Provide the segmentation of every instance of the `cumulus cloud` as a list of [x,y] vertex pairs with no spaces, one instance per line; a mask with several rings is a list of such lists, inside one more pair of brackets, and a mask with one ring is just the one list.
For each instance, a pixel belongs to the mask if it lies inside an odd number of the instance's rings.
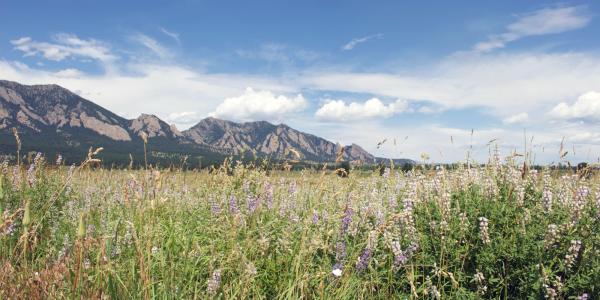
[[316,111],[315,115],[318,119],[326,121],[343,122],[376,118],[388,118],[395,114],[404,112],[408,109],[408,105],[407,101],[399,99],[386,105],[379,98],[372,98],[363,103],[357,102],[352,102],[348,104],[342,100],[329,100]]
[[546,8],[523,15],[519,16],[515,22],[507,26],[506,30],[504,33],[491,36],[485,41],[476,44],[473,49],[478,52],[486,52],[505,47],[508,43],[530,36],[562,33],[563,32],[581,28],[587,25],[592,18],[579,6],[572,6],[566,7]]
[[505,124],[509,124],[522,123],[528,121],[529,117],[528,113],[524,112],[522,112],[508,117],[502,120]]
[[371,35],[359,38],[355,38],[350,41],[342,46],[342,50],[346,50],[346,51],[354,49],[358,44],[364,43],[370,40],[375,39],[381,39],[385,36],[381,33]]
[[240,121],[267,120],[273,120],[280,121],[284,116],[299,112],[303,110],[308,106],[307,102],[303,96],[299,94],[294,97],[290,97],[282,95],[276,95],[270,91],[264,90],[255,91],[253,88],[248,87],[242,95],[225,99],[210,115],[214,117]]
[[54,42],[39,42],[35,41],[29,37],[24,37],[10,41],[15,49],[24,53],[24,56],[31,56],[40,55],[49,60],[60,61],[70,57],[74,57],[92,59],[107,63],[114,61],[117,57],[111,53],[110,48],[104,43],[94,39],[82,39],[72,34],[62,33],[54,36],[53,39]]
[[550,115],[557,118],[564,119],[577,120],[600,121],[600,93],[592,91],[582,95],[571,105],[564,102],[561,102],[550,111]]

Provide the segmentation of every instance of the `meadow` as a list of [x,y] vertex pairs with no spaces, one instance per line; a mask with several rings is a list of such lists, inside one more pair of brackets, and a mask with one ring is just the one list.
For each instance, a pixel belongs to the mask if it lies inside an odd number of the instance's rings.
[[352,171],[347,179],[326,170],[265,171],[250,165],[230,164],[214,170],[187,171],[176,169],[112,169],[95,167],[97,153],[91,152],[82,164],[66,166],[38,155],[18,164],[3,163],[0,187],[0,299],[415,299],[598,299],[600,288],[600,182],[599,176],[582,177],[573,172],[542,171],[530,170],[508,159],[492,156],[485,166],[462,164],[453,171],[420,165],[407,172],[388,168],[382,176],[377,172]]

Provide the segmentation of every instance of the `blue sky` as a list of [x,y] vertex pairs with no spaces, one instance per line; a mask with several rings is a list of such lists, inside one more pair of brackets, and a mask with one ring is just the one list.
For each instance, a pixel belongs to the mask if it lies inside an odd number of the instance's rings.
[[[419,158],[425,152],[435,161],[463,160],[469,148],[479,160],[485,160],[488,153],[487,142],[495,138],[503,154],[523,153],[523,134],[532,139],[537,162],[556,162],[563,137],[571,160],[597,160],[600,153],[600,49],[598,14],[600,5],[592,1],[549,2],[528,1],[376,1],[102,1],[3,1],[0,7],[0,78],[30,84],[57,83],[125,117],[133,118],[142,113],[153,113],[184,130],[208,115],[239,121],[266,120],[291,126],[342,143],[357,143],[378,156]],[[389,142],[377,149],[376,143],[387,138]]]

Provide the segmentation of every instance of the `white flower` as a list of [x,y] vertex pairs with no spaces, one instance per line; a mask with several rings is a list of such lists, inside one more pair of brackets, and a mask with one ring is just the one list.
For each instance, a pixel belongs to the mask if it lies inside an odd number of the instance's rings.
[[332,272],[332,274],[336,277],[340,277],[342,274],[342,270],[338,268],[336,270],[335,268]]

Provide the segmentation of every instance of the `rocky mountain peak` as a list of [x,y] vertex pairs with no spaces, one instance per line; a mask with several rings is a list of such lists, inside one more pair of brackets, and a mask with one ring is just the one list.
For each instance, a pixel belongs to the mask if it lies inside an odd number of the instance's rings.
[[158,137],[172,138],[181,137],[182,135],[174,126],[170,125],[163,121],[155,115],[147,114],[142,113],[138,118],[131,121],[131,125],[129,127],[136,135],[141,136],[142,132],[145,132],[149,138]]
[[[283,124],[275,125],[266,121],[259,121],[239,123],[211,117],[205,118],[189,129],[181,132],[173,125],[169,125],[155,115],[143,114],[132,120],[125,119],[57,85],[24,85],[14,82],[0,80],[0,133],[10,134],[9,129],[14,126],[23,134],[33,136],[43,136],[70,145],[100,145],[114,142],[122,146],[129,145],[133,138],[144,133],[150,138],[160,138],[154,141],[155,146],[161,145],[163,157],[170,156],[169,151],[189,151],[222,155],[241,154],[252,151],[260,155],[274,159],[295,159],[319,162],[336,160],[339,146],[332,142],[311,134],[302,132]],[[344,159],[371,163],[376,160],[373,156],[355,143],[344,147]]]

